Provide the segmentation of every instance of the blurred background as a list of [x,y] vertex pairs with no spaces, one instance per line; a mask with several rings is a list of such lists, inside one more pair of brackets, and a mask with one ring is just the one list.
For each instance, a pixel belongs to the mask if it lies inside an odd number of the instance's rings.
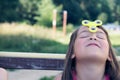
[[[25,52],[46,53],[58,53],[65,54],[67,49],[70,36],[73,31],[81,25],[81,21],[85,19],[89,20],[93,20],[99,19],[103,21],[104,25],[103,25],[109,33],[112,44],[116,51],[118,56],[120,55],[120,4],[120,0],[10,0],[0,0],[0,51],[15,52]],[[26,72],[25,70],[21,71],[16,70],[14,71],[9,71],[10,79],[8,80],[14,80],[17,78],[13,79],[17,74],[20,76],[18,73],[23,74],[21,73]],[[66,30],[64,34],[63,27],[64,27],[63,23],[64,19],[63,14],[64,11],[67,11],[67,17],[66,24],[65,23]],[[31,77],[31,80],[49,80],[54,78],[52,77],[47,77],[41,76],[43,77],[36,79],[32,79]],[[56,20],[55,26],[56,28],[54,31],[54,27],[53,23]],[[58,74],[54,70],[53,74]],[[35,74],[41,71],[38,70],[38,72],[32,71],[36,73]],[[25,74],[32,73],[32,74],[34,73],[27,71],[29,72]],[[25,79],[21,79],[19,80],[23,80]],[[56,12],[55,14],[53,13]],[[41,75],[40,73],[39,76]]]

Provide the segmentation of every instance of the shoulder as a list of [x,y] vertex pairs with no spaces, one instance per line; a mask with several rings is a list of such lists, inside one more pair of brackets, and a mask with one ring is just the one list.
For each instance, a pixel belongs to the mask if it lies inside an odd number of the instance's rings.
[[0,80],[7,80],[7,71],[3,68],[0,67]]
[[56,75],[54,79],[55,80],[61,80],[62,78],[62,73],[61,73],[57,75]]
[[0,67],[0,74],[7,74],[7,71],[3,68]]
[[5,69],[0,67],[0,71],[6,72],[6,70]]

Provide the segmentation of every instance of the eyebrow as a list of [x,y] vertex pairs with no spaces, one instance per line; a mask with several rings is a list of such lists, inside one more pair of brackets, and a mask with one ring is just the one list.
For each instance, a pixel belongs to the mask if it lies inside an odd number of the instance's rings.
[[84,30],[80,32],[78,33],[80,34],[84,32],[90,32],[88,30]]
[[105,34],[103,31],[97,31],[97,33],[100,33]]

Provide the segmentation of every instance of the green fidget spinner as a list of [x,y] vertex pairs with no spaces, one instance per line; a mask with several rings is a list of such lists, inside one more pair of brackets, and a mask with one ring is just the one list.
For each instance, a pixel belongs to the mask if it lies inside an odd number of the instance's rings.
[[95,33],[93,32],[97,32],[98,29],[97,26],[101,26],[102,25],[102,21],[100,20],[95,20],[94,22],[87,20],[83,20],[82,23],[83,26],[85,26],[89,27],[89,31]]

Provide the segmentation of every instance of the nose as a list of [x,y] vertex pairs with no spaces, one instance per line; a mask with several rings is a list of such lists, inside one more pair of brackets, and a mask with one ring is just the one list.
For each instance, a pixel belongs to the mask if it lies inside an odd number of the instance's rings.
[[96,34],[92,34],[90,37],[90,40],[97,40]]

